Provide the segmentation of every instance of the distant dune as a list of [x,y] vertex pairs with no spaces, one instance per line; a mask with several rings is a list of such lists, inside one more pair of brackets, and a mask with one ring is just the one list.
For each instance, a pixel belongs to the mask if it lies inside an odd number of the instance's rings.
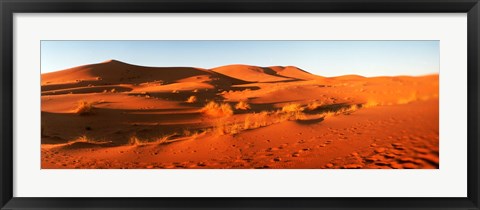
[[280,66],[262,67],[236,64],[207,69],[188,67],[147,67],[128,64],[117,60],[109,60],[101,63],[85,65],[41,75],[42,147],[42,168],[260,168],[414,168],[439,168],[438,109],[439,84],[438,75],[415,76],[393,76],[365,77],[358,75],[346,75],[335,77],[324,77],[293,66]]
[[289,66],[287,67],[276,66],[274,67],[261,67],[245,65],[229,65],[212,69],[212,71],[248,82],[277,82],[281,81],[304,80],[310,80],[319,78],[319,77],[304,71],[296,67]]

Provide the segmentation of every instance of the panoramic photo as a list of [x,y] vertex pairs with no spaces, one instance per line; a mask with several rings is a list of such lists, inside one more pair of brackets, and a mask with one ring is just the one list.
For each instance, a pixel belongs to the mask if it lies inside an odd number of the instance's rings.
[[221,41],[179,40],[139,41],[41,41],[41,169],[361,169],[439,169],[439,41]]

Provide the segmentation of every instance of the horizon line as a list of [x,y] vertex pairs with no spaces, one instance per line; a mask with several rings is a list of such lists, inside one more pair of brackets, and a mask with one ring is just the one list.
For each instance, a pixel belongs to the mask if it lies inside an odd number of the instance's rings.
[[239,63],[222,65],[210,68],[199,67],[193,66],[153,66],[134,64],[125,62],[118,59],[108,59],[101,62],[84,64],[83,65],[75,66],[64,69],[42,73],[40,68],[41,75],[46,74],[54,73],[80,67],[92,65],[103,64],[113,62],[123,63],[124,64],[134,66],[148,68],[193,68],[205,70],[212,70],[216,68],[231,66],[238,65],[254,67],[262,68],[281,67],[285,68],[289,67],[293,67],[313,75],[328,78],[332,78],[344,76],[358,76],[366,78],[385,77],[399,77],[403,76],[412,77],[419,77],[428,76],[439,75],[439,72],[434,72],[425,74],[417,75],[407,75],[403,74],[397,75],[386,75],[366,76],[359,74],[347,74],[332,76],[324,76],[312,73],[309,71],[295,65],[283,65],[263,66],[247,64],[243,64]]

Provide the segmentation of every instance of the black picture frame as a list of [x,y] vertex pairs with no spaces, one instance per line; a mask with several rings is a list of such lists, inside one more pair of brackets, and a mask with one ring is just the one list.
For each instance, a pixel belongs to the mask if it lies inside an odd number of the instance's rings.
[[[0,209],[162,209],[298,209],[434,209],[479,209],[479,154],[480,150],[478,142],[479,132],[479,67],[479,21],[480,5],[478,0],[338,0],[224,0],[91,0],[84,1],[77,0],[0,0],[1,18],[0,33],[1,39],[0,46],[1,50],[0,63],[1,67],[0,82],[0,110],[1,125],[0,132],[1,137],[0,152],[1,159],[0,170]],[[18,13],[130,13],[128,12],[143,13],[200,13],[205,12],[220,13],[257,13],[261,12],[272,13],[286,12],[291,13],[435,13],[467,13],[468,23],[468,157],[467,197],[463,198],[319,198],[71,198],[13,197],[13,129],[13,39],[13,14]]]

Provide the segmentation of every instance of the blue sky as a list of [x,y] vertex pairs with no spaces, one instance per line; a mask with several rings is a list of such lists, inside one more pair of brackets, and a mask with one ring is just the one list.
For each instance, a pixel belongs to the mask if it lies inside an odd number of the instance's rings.
[[350,74],[369,76],[421,75],[439,73],[439,41],[41,41],[41,73],[51,72],[82,65],[102,62],[110,59],[114,59],[137,65],[150,66],[181,66],[209,68],[232,64],[244,64],[260,66],[295,66],[315,74],[325,76],[334,76]]

